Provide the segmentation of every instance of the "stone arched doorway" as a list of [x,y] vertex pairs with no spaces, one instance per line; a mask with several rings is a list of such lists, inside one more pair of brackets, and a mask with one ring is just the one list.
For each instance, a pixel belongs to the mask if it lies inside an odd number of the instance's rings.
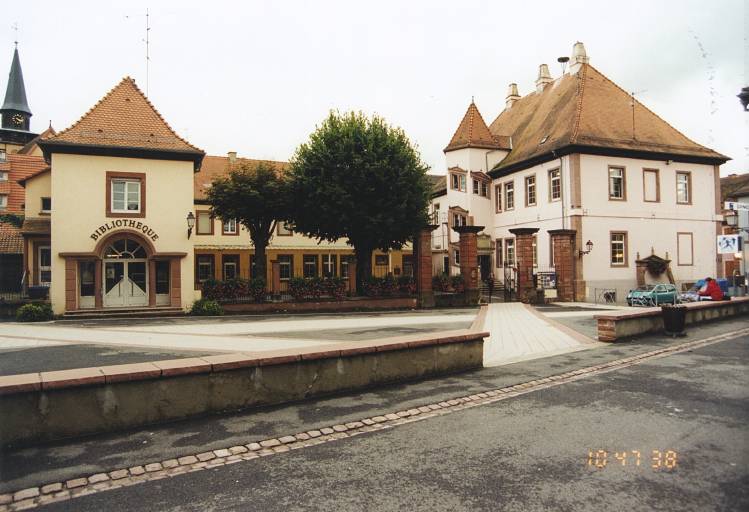
[[98,241],[93,251],[88,253],[60,253],[66,263],[66,277],[65,281],[66,311],[93,309],[157,307],[161,306],[178,307],[181,303],[180,263],[187,253],[158,253],[149,239],[132,230],[120,230]]
[[148,252],[136,235],[127,234],[120,237],[110,237],[101,254],[102,262],[103,284],[102,299],[103,307],[143,307],[149,305]]

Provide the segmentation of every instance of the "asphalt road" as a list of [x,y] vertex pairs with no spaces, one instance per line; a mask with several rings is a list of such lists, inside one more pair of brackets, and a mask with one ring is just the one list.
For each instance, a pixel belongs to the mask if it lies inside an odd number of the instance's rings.
[[[85,496],[45,507],[49,511],[99,511],[162,510],[175,511],[254,510],[271,511],[318,510],[423,510],[427,511],[498,510],[749,510],[749,373],[747,369],[749,337],[743,337],[672,355],[494,403],[346,439],[263,458]],[[472,384],[491,384],[503,367],[479,371],[469,378]],[[505,372],[516,375],[533,367],[539,374],[540,362],[504,367]],[[550,367],[568,365],[571,355],[544,361]],[[586,351],[574,357],[594,358],[606,348]],[[729,325],[746,327],[746,322],[711,327],[724,333]],[[625,354],[634,351],[638,344],[615,349]],[[441,392],[436,386],[433,394],[438,400]],[[649,346],[665,341],[649,340]],[[599,455],[589,462],[591,451]]]

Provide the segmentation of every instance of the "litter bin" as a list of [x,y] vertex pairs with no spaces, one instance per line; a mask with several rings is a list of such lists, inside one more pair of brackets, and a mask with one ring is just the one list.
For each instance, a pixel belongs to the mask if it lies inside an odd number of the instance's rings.
[[665,334],[672,336],[685,336],[685,331],[684,333],[687,308],[682,305],[665,305],[661,307],[662,311],[662,315]]

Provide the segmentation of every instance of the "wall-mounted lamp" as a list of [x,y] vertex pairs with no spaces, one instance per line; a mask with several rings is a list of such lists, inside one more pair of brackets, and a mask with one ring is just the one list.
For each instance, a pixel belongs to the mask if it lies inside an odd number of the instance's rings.
[[194,229],[196,219],[195,216],[191,210],[187,215],[186,220],[188,228],[187,233],[187,238],[190,239],[192,233],[193,227]]
[[588,240],[585,245],[586,249],[587,250],[579,250],[579,256],[581,257],[584,255],[588,254],[592,251],[593,245],[592,241]]
[[735,211],[730,211],[724,214],[724,221],[725,219],[727,225],[731,227],[737,227],[738,225],[738,213]]

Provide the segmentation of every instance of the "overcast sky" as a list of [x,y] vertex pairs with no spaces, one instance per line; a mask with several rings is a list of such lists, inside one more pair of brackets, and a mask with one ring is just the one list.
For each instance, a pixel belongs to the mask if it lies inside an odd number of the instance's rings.
[[104,1],[18,1],[4,5],[0,31],[0,86],[4,92],[16,34],[11,25],[17,21],[20,52],[34,130],[42,131],[50,121],[58,131],[74,122],[126,74],[132,76],[146,90],[145,42],[145,11],[149,8],[151,52],[149,97],[176,131],[212,155],[234,150],[244,157],[286,160],[331,109],[376,112],[405,130],[435,174],[446,170],[443,151],[473,97],[488,124],[502,111],[508,83],[517,81],[522,96],[533,90],[539,64],[548,63],[554,77],[561,73],[556,57],[570,54],[574,41],[583,41],[594,66],[628,91],[638,91],[639,100],[691,138],[733,158],[721,173],[749,172],[749,114],[743,112],[736,95],[749,81],[748,47],[749,11],[747,0],[664,1],[388,1],[156,1],[102,2]]

